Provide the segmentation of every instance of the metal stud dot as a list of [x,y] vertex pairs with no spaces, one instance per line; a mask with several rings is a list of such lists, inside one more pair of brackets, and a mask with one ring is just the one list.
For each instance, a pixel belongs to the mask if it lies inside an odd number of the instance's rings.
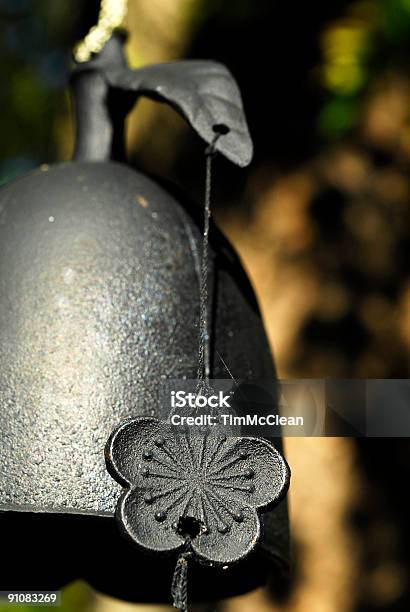
[[162,437],[157,437],[154,442],[157,447],[161,447],[165,445],[165,439]]
[[250,456],[249,455],[246,451],[243,450],[239,452],[239,457],[242,459],[246,459]]
[[157,512],[156,512],[154,516],[156,521],[159,522],[163,522],[166,520],[167,516],[165,512],[161,511]]
[[150,504],[152,504],[154,500],[154,497],[150,494],[149,493],[145,495],[144,498],[145,503]]
[[239,523],[243,522],[244,518],[244,516],[242,512],[236,512],[232,515],[234,519],[234,520]]
[[249,469],[245,470],[244,475],[247,479],[252,479],[254,477],[255,473],[250,467]]
[[219,533],[224,534],[228,533],[230,530],[230,526],[226,524],[223,523],[218,525],[217,529]]
[[150,472],[148,468],[146,466],[144,469],[143,467],[141,474],[145,477],[149,476]]
[[145,461],[149,461],[152,460],[153,456],[153,455],[152,451],[148,450],[147,450],[143,452],[143,458]]

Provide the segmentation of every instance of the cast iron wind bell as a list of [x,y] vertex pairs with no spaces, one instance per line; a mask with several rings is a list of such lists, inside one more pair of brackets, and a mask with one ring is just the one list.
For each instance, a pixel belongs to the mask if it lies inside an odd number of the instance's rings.
[[[122,163],[124,117],[140,95],[146,95],[173,105],[208,144],[240,166],[250,163],[252,150],[238,89],[226,67],[207,61],[179,62],[130,71],[125,64],[120,37],[115,34],[96,57],[74,69],[72,80],[77,126],[75,162],[44,167],[0,189],[0,526],[7,562],[2,570],[2,584],[9,589],[56,589],[80,577],[102,592],[133,601],[169,601],[170,582],[178,551],[186,545],[187,524],[179,524],[185,515],[178,502],[172,509],[158,505],[154,496],[165,494],[151,470],[168,450],[174,459],[176,452],[156,396],[159,379],[195,379],[197,373],[202,249],[201,232],[191,215],[190,204],[181,203],[152,180]],[[198,520],[201,533],[193,531],[188,553],[218,565],[238,560],[226,570],[194,563],[189,574],[191,600],[217,599],[244,592],[266,582],[282,583],[288,561],[288,540],[286,502],[270,507],[282,497],[287,485],[287,465],[270,443],[262,440],[249,441],[232,438],[221,441],[210,435],[192,440],[193,462],[189,477],[181,483],[181,505],[195,488],[196,510],[189,506],[188,518]],[[273,379],[274,373],[271,356],[252,289],[232,248],[213,226],[210,238],[207,313],[212,340],[206,348],[213,378],[226,378],[225,363],[238,379]],[[133,538],[150,549],[167,548],[169,556],[150,556],[119,535],[112,518],[120,496],[120,521]],[[102,451],[111,433],[108,461],[113,475],[130,490],[121,496],[121,487],[107,472]],[[214,488],[220,462],[223,477],[235,480],[233,489]],[[175,580],[181,586],[187,559],[181,556]],[[215,470],[204,479],[205,460]],[[191,455],[178,453],[178,460],[185,463]],[[143,479],[144,496],[135,495]],[[199,512],[201,500],[213,499]],[[261,520],[265,527],[257,544]],[[212,508],[221,514],[211,518]]]

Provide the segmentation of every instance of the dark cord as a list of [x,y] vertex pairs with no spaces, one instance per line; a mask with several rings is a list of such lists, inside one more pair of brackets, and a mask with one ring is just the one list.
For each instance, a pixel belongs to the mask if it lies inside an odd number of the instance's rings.
[[205,151],[206,161],[205,193],[204,202],[204,222],[202,244],[202,253],[199,296],[199,306],[200,310],[199,315],[199,339],[198,370],[197,377],[198,379],[197,392],[203,394],[211,392],[209,381],[210,369],[209,340],[208,317],[208,269],[209,231],[211,211],[211,191],[212,169],[212,160],[216,153],[216,143],[221,134],[217,133],[212,141]]

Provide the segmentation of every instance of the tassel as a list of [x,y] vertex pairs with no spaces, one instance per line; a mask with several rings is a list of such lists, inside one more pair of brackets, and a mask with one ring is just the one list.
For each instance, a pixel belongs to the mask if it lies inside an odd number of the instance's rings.
[[182,612],[188,612],[188,560],[192,553],[190,552],[184,552],[178,557],[173,576],[171,588],[171,594],[173,602],[173,606]]

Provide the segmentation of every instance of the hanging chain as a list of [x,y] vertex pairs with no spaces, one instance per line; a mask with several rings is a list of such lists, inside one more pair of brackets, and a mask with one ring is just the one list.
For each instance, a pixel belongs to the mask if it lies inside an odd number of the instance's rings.
[[93,26],[83,40],[76,44],[73,52],[75,61],[79,63],[85,62],[90,60],[93,54],[99,53],[111,36],[113,30],[121,26],[126,16],[128,0],[101,0],[99,15],[97,24]]

